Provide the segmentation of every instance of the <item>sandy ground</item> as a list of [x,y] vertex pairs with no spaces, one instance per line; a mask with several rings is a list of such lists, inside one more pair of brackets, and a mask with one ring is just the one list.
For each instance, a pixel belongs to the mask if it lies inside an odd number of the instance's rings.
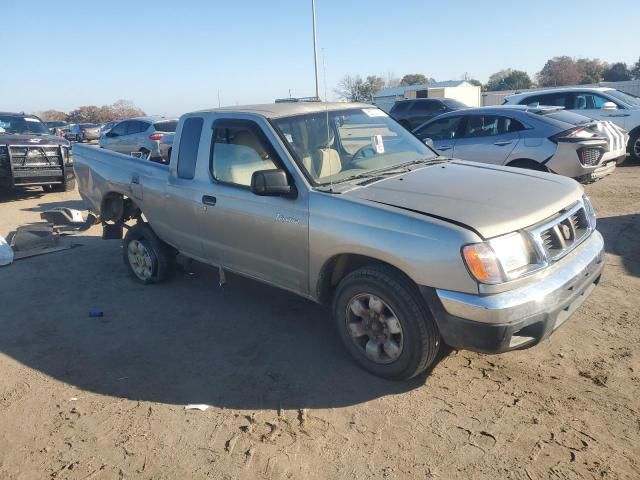
[[[412,478],[537,479],[640,479],[640,166],[629,166],[586,189],[594,201],[607,245],[607,267],[601,284],[575,315],[553,337],[532,349],[495,356],[447,351],[431,373],[406,384],[378,380],[358,369],[343,351],[325,308],[275,289],[233,275],[224,289],[217,288],[217,271],[204,265],[188,264],[172,283],[147,287],[131,282],[123,263],[119,241],[102,241],[96,227],[73,240],[81,246],[70,250],[22,260],[0,270],[0,479],[102,479],[127,478],[316,479]],[[35,190],[2,197],[0,205],[0,234],[37,219],[39,210],[52,206],[82,207],[77,193],[44,195]],[[208,411],[184,411],[185,404],[210,404]],[[88,311],[103,310],[103,318],[89,318]]]

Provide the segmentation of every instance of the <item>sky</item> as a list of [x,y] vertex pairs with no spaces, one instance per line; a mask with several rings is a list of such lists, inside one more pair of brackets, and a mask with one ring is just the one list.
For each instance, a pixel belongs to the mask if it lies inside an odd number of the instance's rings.
[[[312,96],[315,90],[312,45],[311,0],[144,0],[50,1],[0,0],[0,18],[2,22],[0,65],[0,110],[37,112],[49,109],[69,111],[83,105],[104,105],[126,98],[150,114],[177,115],[202,108],[229,105],[272,102],[275,98]],[[640,56],[640,30],[637,26],[637,0],[612,0],[608,2],[561,0],[514,1],[316,0],[320,93],[323,98],[337,99],[333,89],[345,74],[401,77],[408,73],[422,73],[437,80],[461,79],[466,75],[484,82],[492,73],[505,68],[521,69],[534,76],[550,57],[562,55],[635,63]]]

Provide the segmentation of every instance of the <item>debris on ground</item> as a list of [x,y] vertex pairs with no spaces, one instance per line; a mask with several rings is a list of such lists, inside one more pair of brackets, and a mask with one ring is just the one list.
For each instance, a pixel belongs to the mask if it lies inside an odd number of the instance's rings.
[[194,410],[205,411],[210,408],[210,406],[205,404],[189,404],[184,407],[186,411],[190,410]]

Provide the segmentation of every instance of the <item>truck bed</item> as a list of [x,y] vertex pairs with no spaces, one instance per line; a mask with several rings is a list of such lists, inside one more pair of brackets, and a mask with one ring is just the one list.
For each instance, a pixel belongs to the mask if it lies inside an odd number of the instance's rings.
[[92,212],[99,214],[102,200],[105,194],[110,192],[119,193],[131,198],[142,208],[145,203],[145,196],[142,188],[153,195],[161,194],[165,189],[170,166],[87,145],[75,144],[73,148],[74,168],[79,186],[80,195]]

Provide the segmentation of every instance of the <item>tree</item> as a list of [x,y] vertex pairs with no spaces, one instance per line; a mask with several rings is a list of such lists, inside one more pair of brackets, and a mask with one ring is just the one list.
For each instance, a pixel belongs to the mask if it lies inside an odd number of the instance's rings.
[[365,81],[360,75],[353,76],[347,75],[340,80],[337,87],[334,91],[343,100],[355,102],[372,102],[373,96],[385,87],[385,81],[381,77],[374,75],[367,76]]
[[564,55],[559,57],[555,57],[547,61],[543,68],[538,74],[538,82],[540,86],[556,86],[575,85],[581,83],[582,75],[577,63],[570,57]]
[[72,111],[68,115],[68,120],[73,123],[105,123],[114,120],[120,120],[135,117],[144,116],[145,112],[134,105],[131,101],[119,100],[113,104],[100,107],[94,105],[88,106],[82,106]]
[[605,71],[603,76],[605,81],[613,82],[620,81],[626,81],[632,79],[632,75],[626,63],[619,62],[613,64],[609,69]]
[[634,78],[640,80],[640,58],[639,58],[632,68],[631,73]]
[[333,91],[341,98],[346,101],[357,102],[364,100],[364,82],[359,75],[352,77],[351,75],[347,75],[339,81],[337,88]]
[[47,110],[39,113],[39,115],[42,120],[46,122],[53,121],[68,121],[68,115],[64,112],[51,109],[52,110]]
[[479,80],[471,78],[472,79],[465,80],[469,83],[475,86],[482,87],[483,87],[482,83]]
[[126,100],[119,100],[106,108],[110,108],[112,118],[109,120],[120,120],[128,118],[144,116],[146,115],[144,111],[137,107],[133,102]]
[[406,74],[401,79],[400,84],[401,86],[420,85],[435,81],[433,79],[422,74]]
[[487,83],[486,88],[487,91],[515,90],[522,89],[526,89],[532,87],[532,80],[526,72],[518,70],[505,69],[491,75]]
[[604,77],[604,71],[608,68],[608,64],[597,59],[582,58],[577,60],[576,64],[581,76],[579,83],[582,84],[587,84],[598,83],[602,81]]

